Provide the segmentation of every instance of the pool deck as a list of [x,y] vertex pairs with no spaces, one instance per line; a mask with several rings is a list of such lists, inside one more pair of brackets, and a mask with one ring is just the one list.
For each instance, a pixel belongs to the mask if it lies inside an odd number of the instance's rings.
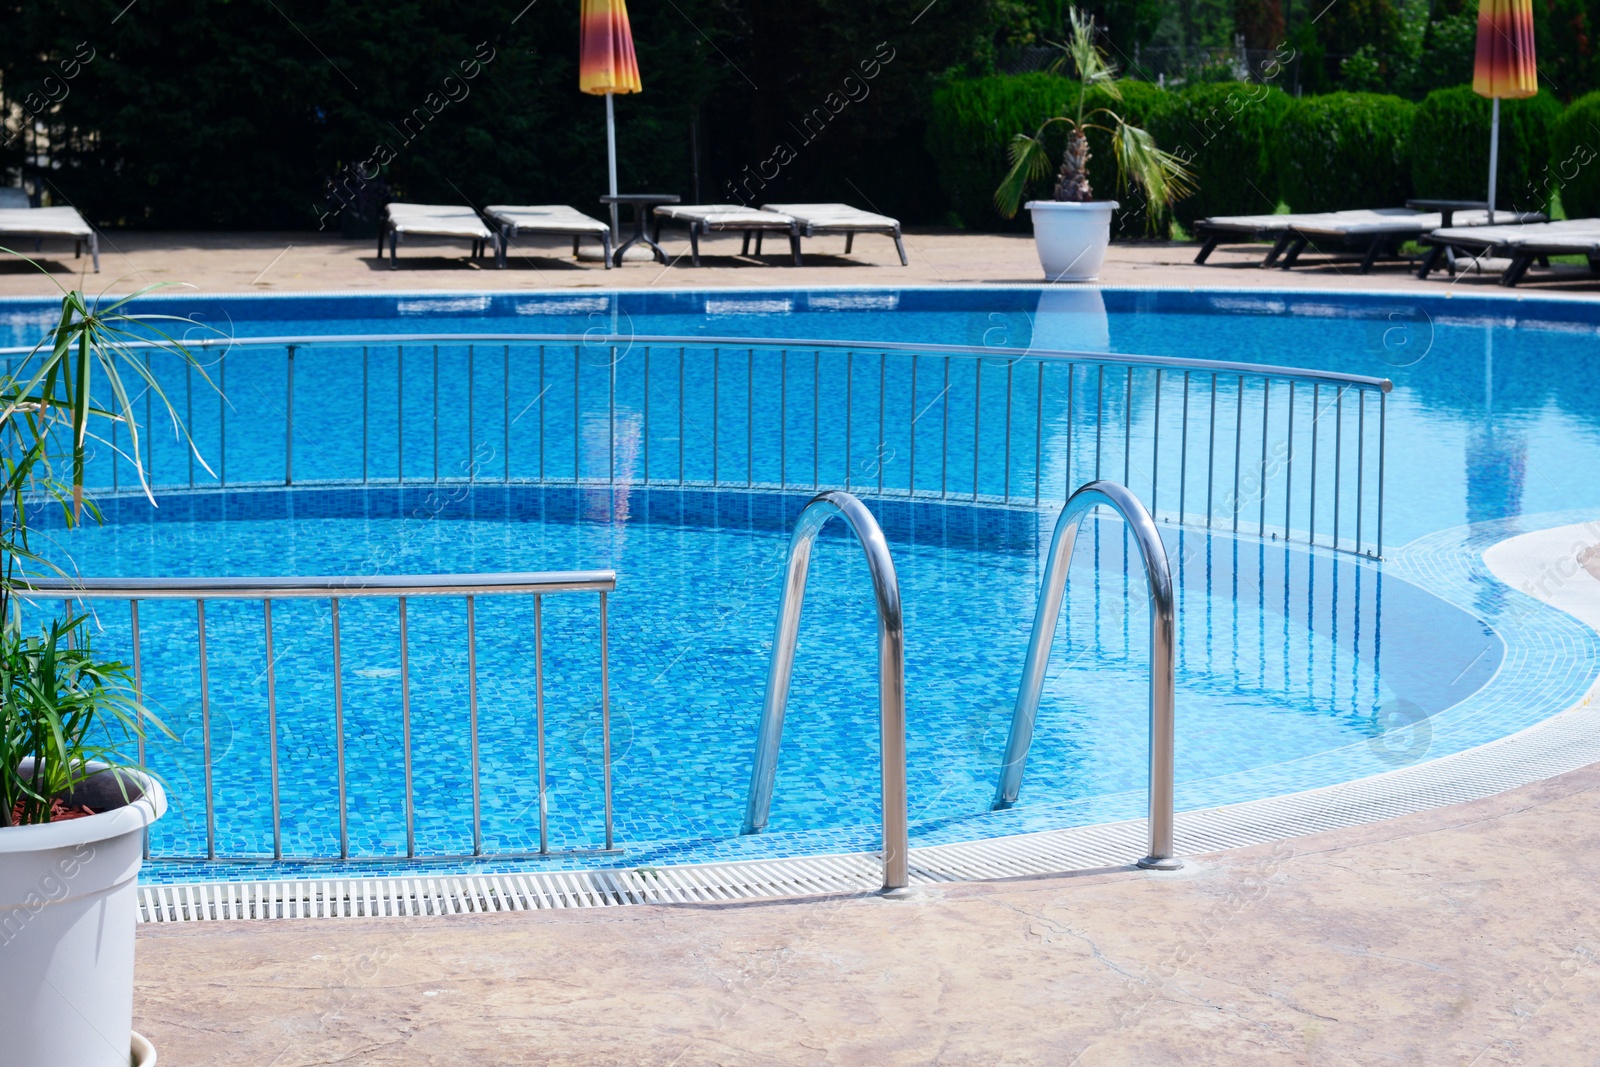
[[1171,876],[1126,869],[920,890],[904,901],[862,897],[715,906],[641,907],[430,919],[279,921],[141,927],[135,1023],[171,1065],[452,1064],[1005,1064],[1098,1065],[1207,1064],[1594,1064],[1594,1020],[1600,1009],[1600,924],[1591,905],[1600,856],[1581,844],[1600,835],[1600,767],[1591,767],[1480,801],[1356,828],[1208,856]]
[[[787,267],[786,249],[769,244],[763,257],[741,256],[738,235],[713,235],[703,241],[705,267],[689,265],[687,236],[667,232],[662,244],[672,258],[666,267],[648,260],[607,271],[598,263],[572,260],[570,244],[554,241],[513,246],[506,270],[495,270],[492,259],[469,261],[466,242],[424,238],[402,248],[396,270],[376,257],[376,241],[348,240],[311,233],[259,233],[109,231],[102,235],[102,273],[91,274],[88,255],[74,259],[70,248],[57,241],[37,255],[51,277],[20,261],[0,262],[0,296],[51,295],[61,286],[120,292],[159,282],[185,282],[204,292],[261,292],[593,288],[914,286],[1036,284],[1043,281],[1030,236],[927,229],[905,235],[910,266],[900,267],[891,240],[874,234],[858,237],[853,255],[843,256],[843,237],[821,237],[805,241],[805,267]],[[1290,271],[1260,268],[1266,245],[1223,245],[1204,266],[1194,265],[1195,243],[1133,242],[1113,245],[1099,285],[1128,286],[1375,290],[1428,292],[1469,291],[1478,295],[1600,297],[1600,281],[1578,266],[1558,266],[1553,273],[1535,269],[1516,290],[1497,285],[1498,269],[1418,280],[1403,263],[1380,264],[1363,277],[1351,260],[1317,263],[1314,256]]]

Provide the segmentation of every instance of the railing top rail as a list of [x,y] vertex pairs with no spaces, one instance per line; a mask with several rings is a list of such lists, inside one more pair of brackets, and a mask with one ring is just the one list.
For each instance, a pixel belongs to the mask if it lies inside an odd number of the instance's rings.
[[[618,345],[638,345],[697,348],[753,348],[911,352],[920,354],[1009,359],[1037,358],[1055,361],[1112,364],[1313,382],[1390,391],[1393,383],[1385,378],[1285,366],[1176,357],[1067,350],[952,345],[886,341],[657,335],[621,335],[590,332],[578,334],[455,334],[371,334],[221,338],[206,338],[183,342],[188,348],[353,346],[358,345],[471,344],[578,344],[597,348]],[[0,348],[0,357],[31,354],[35,346]],[[162,342],[128,342],[129,348],[164,347]]]
[[616,588],[616,573],[609,570],[586,571],[382,576],[307,576],[39,579],[28,580],[20,592],[74,599],[225,599],[330,598],[494,595],[518,593],[611,592]]

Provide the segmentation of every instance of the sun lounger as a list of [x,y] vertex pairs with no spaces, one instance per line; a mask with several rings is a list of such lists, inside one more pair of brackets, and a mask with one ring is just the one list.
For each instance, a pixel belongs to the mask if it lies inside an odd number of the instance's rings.
[[71,238],[74,242],[74,257],[80,256],[83,244],[88,243],[95,271],[100,271],[97,235],[77,210],[70,207],[0,209],[0,241],[21,237],[34,238],[37,242],[49,238]]
[[1204,264],[1222,239],[1231,237],[1247,240],[1274,238],[1275,244],[1261,265],[1272,266],[1293,240],[1296,223],[1312,224],[1331,219],[1366,219],[1382,215],[1414,215],[1408,208],[1391,209],[1362,209],[1343,212],[1226,216],[1197,220],[1194,228],[1196,235],[1203,239],[1202,247],[1194,260],[1195,264]]
[[[1261,266],[1272,266],[1283,256],[1282,269],[1290,269],[1308,246],[1349,248],[1363,253],[1359,272],[1366,273],[1381,254],[1394,254],[1406,240],[1416,240],[1450,221],[1463,228],[1487,224],[1486,210],[1425,211],[1408,208],[1379,209],[1359,209],[1322,213],[1217,217],[1198,221],[1194,229],[1205,240],[1194,262],[1203,264],[1221,240],[1229,236],[1253,239],[1272,236],[1277,240]],[[1498,212],[1496,217],[1532,222],[1545,219],[1540,214]]]
[[1478,257],[1508,258],[1510,263],[1501,275],[1500,285],[1515,287],[1535,261],[1546,261],[1551,255],[1584,255],[1587,259],[1591,270],[1600,275],[1600,219],[1580,219],[1512,225],[1440,228],[1423,238],[1432,247],[1417,276],[1424,278],[1451,252],[1466,252]]
[[480,258],[487,246],[494,245],[499,263],[499,243],[497,235],[488,229],[473,209],[465,206],[397,203],[386,205],[385,216],[379,228],[378,253],[381,259],[386,236],[389,244],[391,270],[396,266],[397,246],[402,235],[457,237],[472,240],[472,258]]
[[718,231],[741,231],[744,237],[741,255],[749,255],[751,235],[772,231],[781,231],[789,236],[794,266],[801,266],[800,224],[793,216],[774,211],[760,210],[741,205],[717,204],[713,205],[664,205],[655,208],[657,239],[662,221],[674,221],[687,225],[690,232],[692,259],[695,266],[700,266],[699,239],[702,234]]
[[[845,254],[851,254],[854,236],[859,233],[885,234],[893,238],[903,266],[908,265],[899,222],[890,217],[861,210],[842,203],[816,203],[812,204],[762,204],[762,210],[780,213],[796,219],[803,238],[824,234],[842,234],[846,235]],[[758,231],[756,250],[760,255],[761,236]]]
[[611,231],[608,224],[586,215],[568,205],[489,205],[484,212],[486,219],[500,231],[499,249],[500,261],[503,266],[507,245],[521,234],[572,236],[574,257],[578,255],[580,239],[587,236],[601,240],[606,270],[611,267]]
[[[1326,219],[1297,223],[1292,227],[1293,237],[1281,267],[1290,269],[1302,251],[1311,243],[1320,248],[1339,246],[1363,252],[1359,273],[1367,273],[1380,254],[1395,255],[1403,242],[1418,240],[1444,225],[1445,219],[1442,212],[1408,211],[1404,213],[1379,212],[1376,218]],[[1454,229],[1466,229],[1488,225],[1489,217],[1487,210],[1459,210],[1454,212]],[[1499,211],[1494,217],[1520,223],[1542,222],[1546,217],[1542,214]]]
[[7,186],[0,188],[0,209],[8,210],[13,209],[29,209],[33,206],[25,190],[17,187]]

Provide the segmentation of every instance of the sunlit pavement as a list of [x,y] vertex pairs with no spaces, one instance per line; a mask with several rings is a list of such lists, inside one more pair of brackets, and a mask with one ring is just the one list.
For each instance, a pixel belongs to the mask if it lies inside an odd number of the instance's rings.
[[[347,240],[310,233],[190,233],[107,231],[101,239],[102,272],[94,275],[87,254],[78,259],[59,241],[34,254],[49,276],[20,261],[0,262],[0,296],[55,294],[60,287],[126,292],[151,283],[185,283],[205,292],[272,292],[465,289],[626,288],[900,286],[1038,284],[1044,280],[1029,234],[997,235],[942,229],[911,231],[905,238],[910,265],[901,267],[890,239],[872,234],[857,237],[852,255],[843,255],[844,237],[826,236],[804,241],[804,266],[790,267],[786,241],[769,242],[760,257],[742,255],[739,235],[715,235],[702,240],[703,267],[692,267],[686,235],[666,231],[662,236],[669,263],[641,262],[606,271],[598,262],[574,260],[569,243],[553,240],[512,245],[506,269],[496,269],[492,258],[470,260],[468,242],[417,238],[401,246],[396,268],[377,256],[375,240]],[[1515,297],[1537,294],[1600,298],[1600,281],[1581,266],[1558,266],[1551,272],[1535,268],[1517,290],[1498,286],[1499,262],[1452,277],[1442,272],[1420,282],[1405,262],[1381,263],[1362,276],[1355,261],[1307,255],[1292,271],[1261,268],[1267,245],[1222,245],[1204,266],[1193,265],[1197,244],[1140,241],[1113,244],[1098,285],[1125,286],[1357,289],[1443,293],[1459,291]]]

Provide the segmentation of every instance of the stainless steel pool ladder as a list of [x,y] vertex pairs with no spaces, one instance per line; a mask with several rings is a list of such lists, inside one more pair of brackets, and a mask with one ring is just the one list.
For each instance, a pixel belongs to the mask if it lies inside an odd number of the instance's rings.
[[1173,871],[1183,865],[1174,855],[1174,736],[1175,658],[1174,597],[1168,557],[1150,513],[1127,487],[1110,481],[1096,480],[1079,487],[1068,499],[1056,525],[1047,556],[1041,591],[992,810],[1008,808],[1017,800],[1062,604],[1075,539],[1083,517],[1096,506],[1105,505],[1120,513],[1135,538],[1148,578],[1150,625],[1148,855],[1137,863],[1144,868]]
[[906,770],[906,730],[903,616],[896,574],[884,534],[870,511],[856,496],[844,491],[824,491],[811,500],[799,516],[790,544],[742,833],[759,833],[768,823],[785,713],[813,543],[824,525],[834,516],[842,516],[860,541],[871,573],[878,614],[883,889],[903,889],[908,883],[908,827]]

